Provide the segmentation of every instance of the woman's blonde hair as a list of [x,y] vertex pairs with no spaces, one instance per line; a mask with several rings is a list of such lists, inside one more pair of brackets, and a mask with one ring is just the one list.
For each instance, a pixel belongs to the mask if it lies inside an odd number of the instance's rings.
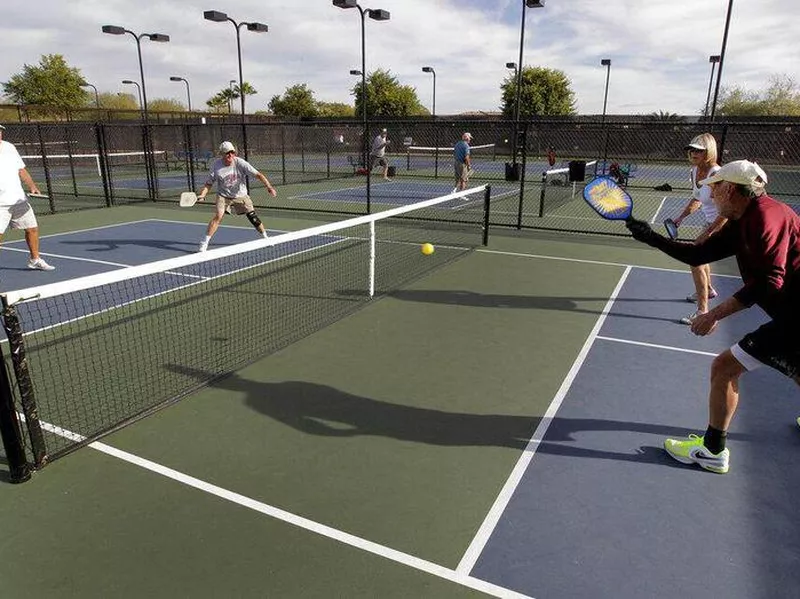
[[705,150],[706,154],[705,159],[706,164],[711,165],[717,164],[718,155],[717,152],[717,145],[715,139],[711,133],[703,133],[693,138],[687,147],[696,146],[702,146]]

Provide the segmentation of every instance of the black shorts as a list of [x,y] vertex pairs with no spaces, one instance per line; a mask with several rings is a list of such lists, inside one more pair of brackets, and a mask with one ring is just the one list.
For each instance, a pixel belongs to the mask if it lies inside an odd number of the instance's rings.
[[[770,321],[747,335],[738,342],[738,348],[757,361],[774,369],[792,378],[800,377],[800,339],[797,335],[790,332],[797,328],[775,321]],[[743,364],[749,370],[753,368],[747,364]]]
[[371,159],[371,168],[374,168],[379,165],[383,167],[387,166],[389,164],[388,163],[385,157],[379,156],[372,156]]

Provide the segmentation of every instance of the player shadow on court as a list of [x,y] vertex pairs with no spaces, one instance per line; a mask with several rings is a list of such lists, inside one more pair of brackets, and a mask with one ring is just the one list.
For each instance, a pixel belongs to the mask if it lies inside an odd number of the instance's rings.
[[[457,290],[416,290],[405,289],[389,292],[389,296],[400,300],[407,301],[477,307],[566,311],[599,315],[603,310],[586,308],[579,305],[585,302],[608,302],[608,297],[587,298],[583,297],[578,300],[568,297],[508,295],[475,293],[471,291]],[[654,302],[675,302],[684,303],[684,299],[636,298],[616,298],[614,304],[616,309],[611,313],[617,317],[669,322],[674,324],[675,318],[637,314],[627,314],[618,310],[627,303]]]
[[[210,387],[244,395],[246,404],[257,412],[305,434],[344,438],[376,436],[437,446],[500,447],[524,450],[540,422],[539,418],[531,416],[453,412],[391,403],[348,393],[330,386],[300,381],[265,383],[245,379],[234,373],[210,382]],[[658,445],[632,446],[630,452],[612,451],[579,446],[581,432],[605,431],[618,440],[620,432],[665,436],[684,436],[696,431],[670,425],[587,418],[555,418],[536,451],[556,455],[646,463],[670,466],[681,466],[665,454],[657,439]],[[207,372],[170,364],[169,369],[180,374],[204,380],[210,378]],[[729,438],[741,439],[743,435],[733,435]]]
[[[88,252],[102,252],[120,250],[133,246],[151,248],[172,253],[177,252],[189,254],[197,252],[198,241],[171,241],[163,239],[128,239],[112,238],[114,239],[92,240],[67,240],[59,241],[59,244],[77,246],[81,246]],[[163,258],[171,257],[167,255]]]

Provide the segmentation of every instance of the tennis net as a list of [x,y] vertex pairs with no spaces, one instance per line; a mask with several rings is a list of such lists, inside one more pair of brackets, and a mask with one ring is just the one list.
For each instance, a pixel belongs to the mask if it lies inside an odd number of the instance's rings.
[[[406,162],[407,170],[429,169],[441,163],[451,164],[453,159],[454,147],[438,147],[408,146],[406,149]],[[470,156],[473,161],[492,161],[496,160],[496,144],[485,144],[470,147]]]
[[[57,173],[71,171],[78,174],[102,175],[102,160],[111,168],[122,167],[145,167],[146,152],[139,151],[132,151],[130,152],[114,152],[105,154],[91,153],[32,155],[25,155],[21,156],[27,168],[37,173],[47,170]],[[156,163],[167,164],[168,158],[166,151],[158,150],[151,153]]]
[[[541,217],[549,214],[580,196],[586,181],[569,181],[570,168],[558,168],[545,171],[542,175],[541,183],[539,216]],[[585,165],[585,180],[590,180],[596,176],[597,161],[587,161]]]
[[[2,293],[3,323],[8,339],[4,371],[13,374],[13,382],[0,389],[0,422],[8,459],[17,480],[25,473],[146,415],[247,364],[307,336],[438,267],[463,256],[487,240],[489,188],[485,186],[394,209],[264,239],[28,289]],[[475,193],[484,198],[481,207],[453,212],[453,202],[466,203]],[[433,255],[422,255],[421,244],[434,243]],[[15,465],[11,455],[25,454],[25,463]]]

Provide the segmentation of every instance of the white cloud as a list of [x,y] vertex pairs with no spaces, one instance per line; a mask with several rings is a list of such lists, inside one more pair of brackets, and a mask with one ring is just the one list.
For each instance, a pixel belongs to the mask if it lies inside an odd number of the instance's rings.
[[[606,70],[598,64],[602,57],[612,58],[609,113],[644,113],[660,110],[695,115],[705,102],[710,70],[707,56],[720,53],[727,3],[723,0],[657,0],[647,3],[636,0],[549,0],[543,9],[527,10],[525,63],[561,69],[571,78],[581,114],[601,112]],[[59,0],[31,0],[5,7],[0,32],[0,80],[5,80],[45,54],[60,53],[102,91],[122,91],[121,79],[139,79],[135,42],[131,36],[115,37],[100,33],[102,24],[117,24],[137,32],[160,32],[172,36],[169,45],[141,41],[148,98],[169,97],[185,101],[185,86],[169,81],[171,74],[189,79],[194,106],[200,106],[231,79],[238,79],[235,32],[232,24],[206,22],[201,15],[215,3],[186,0],[85,0],[76,3]],[[392,12],[390,22],[366,21],[367,69],[388,68],[404,83],[416,87],[422,102],[430,105],[432,80],[420,67],[431,64],[437,72],[437,113],[444,114],[478,110],[497,110],[500,100],[499,84],[507,74],[504,63],[518,60],[521,5],[519,0],[378,0],[374,3]],[[361,66],[360,21],[357,10],[337,10],[329,0],[242,0],[233,6],[217,5],[234,19],[266,22],[271,29],[266,35],[240,31],[244,76],[260,93],[249,101],[249,108],[264,108],[269,99],[295,83],[307,83],[322,100],[352,102],[349,91],[356,81],[347,71]],[[761,0],[734,5],[723,74],[723,84],[758,89],[774,74],[787,74],[800,83],[800,42],[790,25],[799,10],[791,0]]]

